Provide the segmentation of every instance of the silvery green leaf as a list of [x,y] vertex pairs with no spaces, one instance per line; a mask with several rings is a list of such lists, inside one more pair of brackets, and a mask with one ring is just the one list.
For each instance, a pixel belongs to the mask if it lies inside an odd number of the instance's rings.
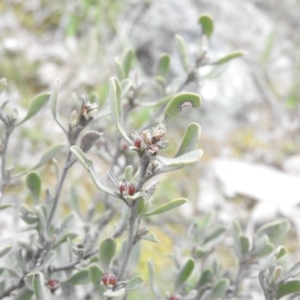
[[15,299],[16,300],[28,300],[32,299],[33,293],[33,291],[28,289],[26,286],[23,286],[19,291]]
[[226,292],[229,286],[229,280],[224,278],[221,278],[213,288],[208,298],[206,299],[211,300],[213,300],[222,299],[222,298]]
[[203,244],[205,244],[217,238],[225,231],[226,231],[226,227],[225,227],[221,225],[217,225],[216,227],[212,229],[207,233],[203,242]]
[[2,247],[0,250],[0,257],[4,256],[5,255],[11,250],[12,246],[10,245],[8,246]]
[[181,168],[189,164],[195,163],[195,162],[199,161],[203,154],[203,152],[201,149],[197,149],[175,158],[167,158],[159,156],[155,157],[162,165],[161,169],[154,174],[157,174],[167,172]]
[[70,241],[76,238],[77,236],[78,238],[78,234],[74,232],[68,232],[64,235],[63,235],[59,238],[58,239],[53,247],[54,248],[55,248],[61,244],[67,242],[68,240]]
[[186,261],[180,269],[175,280],[175,290],[178,291],[189,277],[191,274],[194,268],[195,264],[194,260],[190,258],[187,262]]
[[133,178],[133,167],[131,165],[127,165],[129,166],[126,166],[125,171],[125,177],[126,181],[131,182]]
[[107,271],[109,268],[111,261],[115,254],[117,246],[115,239],[110,237],[105,239],[100,243],[99,250],[99,256],[101,264],[104,270]]
[[58,90],[57,92],[58,86],[58,80],[56,80],[53,84],[50,100],[51,104],[51,109],[53,117],[56,122],[67,135],[67,131],[64,127],[63,123],[61,122],[57,113],[57,104]]
[[167,103],[174,97],[174,94],[173,94],[166,96],[163,98],[156,101],[147,102],[145,101],[141,102],[137,102],[138,105],[144,107],[158,107]]
[[95,143],[103,134],[95,131],[90,131],[86,133],[85,133],[81,139],[80,144],[80,149],[85,153],[87,153]]
[[47,221],[46,216],[42,207],[43,206],[39,206],[35,207],[35,210],[39,219],[39,232],[47,241],[48,237],[47,226]]
[[201,129],[200,125],[196,123],[190,123],[186,129],[181,145],[174,157],[175,158],[192,151],[196,149],[198,145],[200,139]]
[[13,277],[20,279],[22,276],[19,270],[13,269],[9,267],[6,267],[7,272]]
[[115,58],[115,63],[116,69],[118,76],[119,79],[122,80],[126,78],[126,76],[124,68],[119,58]]
[[212,249],[207,249],[199,247],[197,247],[193,252],[193,256],[198,259],[201,259],[205,257],[211,253],[212,251]]
[[240,50],[237,50],[235,51],[231,53],[230,53],[214,62],[210,63],[213,65],[219,65],[224,64],[228,62],[233,59],[240,57],[244,55],[244,52]]
[[179,199],[175,199],[164,204],[149,212],[144,215],[145,216],[150,216],[163,213],[167,211],[171,210],[186,203],[188,200],[184,198],[177,198]]
[[211,282],[211,279],[212,281],[214,275],[212,270],[209,268],[210,269],[205,269],[201,274],[198,284],[199,287],[203,286],[210,282]]
[[295,293],[295,294],[300,292],[300,281],[296,279],[292,279],[294,280],[290,280],[283,282],[279,283],[277,287],[275,299],[280,299],[286,295],[290,294]]
[[14,204],[10,204],[6,203],[5,204],[1,204],[0,207],[0,211],[11,207],[15,205]]
[[201,14],[198,20],[198,23],[201,25],[203,34],[204,34],[209,38],[210,38],[213,32],[214,28],[214,23],[212,17],[208,14]]
[[254,244],[254,246],[252,252],[253,256],[258,257],[260,257],[271,253],[274,249],[274,248],[273,244],[271,244],[268,236],[266,235],[264,235],[259,238],[260,239],[255,239]]
[[68,283],[72,285],[84,285],[90,282],[89,271],[87,269],[83,269],[74,273],[71,277],[67,279],[66,283]]
[[163,298],[161,294],[158,290],[155,281],[155,272],[154,263],[152,259],[148,259],[148,265],[149,277],[151,289],[153,293],[157,298],[161,299]]
[[26,262],[23,256],[22,252],[22,248],[19,248],[16,253],[16,257],[17,259],[18,265],[22,270],[24,274],[28,273],[28,267]]
[[266,260],[262,262],[261,266],[261,270],[264,270],[268,268],[279,259],[286,254],[287,251],[285,247],[281,246],[279,246],[268,256]]
[[157,243],[160,243],[160,240],[158,240],[155,233],[149,233],[149,234],[141,236],[141,239]]
[[46,297],[44,285],[44,278],[42,273],[38,272],[34,274],[33,281],[33,289],[36,300],[46,300]]
[[103,296],[110,298],[116,298],[120,297],[125,294],[125,288],[121,288],[116,290],[108,289],[107,290],[107,291],[103,293]]
[[176,36],[175,34],[175,44],[176,50],[179,56],[181,64],[184,70],[187,72],[190,70],[191,63],[189,58],[186,45],[184,40],[183,37],[177,34]]
[[65,144],[60,144],[56,145],[47,150],[42,156],[38,163],[28,170],[25,171],[14,175],[11,177],[15,178],[23,175],[28,173],[29,171],[34,170],[40,167],[45,164],[49,161],[53,159],[57,154],[59,152],[65,147]]
[[130,72],[132,68],[133,61],[135,56],[135,54],[134,50],[130,49],[126,51],[123,61],[123,67],[125,75],[125,79],[126,78],[128,77]]
[[120,83],[117,78],[112,77],[109,81],[109,95],[111,106],[111,110],[112,120],[115,125],[124,139],[131,145],[133,144],[132,140],[129,137],[125,131],[122,124],[123,112],[123,110],[121,100],[121,96],[122,92]]
[[59,233],[59,235],[63,235],[65,234],[71,229],[73,225],[75,220],[75,215],[73,214],[69,214],[71,215],[68,215],[62,223],[59,229],[58,235]]
[[95,169],[94,171],[93,161],[87,158],[87,157],[84,153],[79,147],[75,146],[71,146],[70,150],[71,150],[74,155],[77,159],[82,165],[89,173],[93,181],[98,188],[107,193],[115,197],[119,198],[119,197],[115,192],[115,191],[108,186],[101,182],[101,181],[96,174]]
[[181,113],[185,107],[189,107],[196,108],[200,106],[202,102],[201,98],[198,94],[185,92],[186,93],[182,93],[178,94],[171,99],[165,109],[163,123],[166,125],[170,124],[177,116],[181,114]]
[[271,239],[269,240],[276,239],[280,236],[284,235],[285,234],[289,231],[290,227],[290,222],[287,220],[283,220],[285,219],[281,220],[277,220],[273,222],[268,223],[259,228],[257,232],[256,233],[256,237],[259,238],[265,234]]
[[56,257],[57,256],[55,251],[51,250],[52,251],[49,251],[45,259],[43,264],[46,266],[50,265],[55,259]]
[[160,56],[158,70],[157,76],[162,77],[164,81],[168,74],[169,70],[170,62],[170,55],[165,53]]
[[126,290],[128,291],[137,290],[143,287],[145,283],[145,282],[144,278],[138,275],[136,276],[132,278],[131,278],[126,286]]
[[104,273],[102,269],[97,265],[95,264],[91,264],[89,267],[88,272],[89,270],[89,275],[90,279],[94,286],[99,286],[99,284],[101,281],[102,277]]
[[127,96],[126,95],[127,93],[130,89],[132,85],[132,81],[131,80],[126,78],[127,79],[122,80],[121,83],[122,94],[121,97]]
[[40,177],[38,173],[36,172],[29,172],[27,175],[26,180],[26,184],[31,193],[32,197],[34,201],[35,205],[38,205],[40,200],[40,195],[42,182]]
[[282,280],[283,280],[293,277],[297,276],[300,272],[300,261],[298,262],[291,267],[282,278]]
[[183,300],[191,300],[195,299],[198,293],[197,290],[193,289],[195,290],[191,290],[188,294],[189,295],[184,296]]
[[16,126],[18,126],[25,122],[36,114],[46,103],[50,98],[50,93],[44,93],[37,95],[32,101],[28,110],[27,114],[21,121],[16,124]]

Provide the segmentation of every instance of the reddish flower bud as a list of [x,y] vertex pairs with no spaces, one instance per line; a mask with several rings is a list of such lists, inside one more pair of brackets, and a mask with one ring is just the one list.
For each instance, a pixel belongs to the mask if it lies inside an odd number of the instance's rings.
[[122,195],[125,191],[128,195],[133,196],[135,193],[135,185],[132,183],[124,182],[120,185],[119,190]]
[[58,280],[51,279],[53,280],[50,280],[47,282],[47,286],[51,292],[52,293],[54,293],[60,286],[60,284]]
[[115,275],[114,274],[106,273],[105,273],[102,278],[102,282],[104,286],[109,287],[115,286],[117,282],[117,279]]
[[135,147],[137,147],[139,150],[141,148],[142,142],[142,138],[139,136],[137,136],[134,143]]
[[176,295],[171,295],[169,299],[170,300],[181,300],[182,298],[182,296],[178,294],[174,294]]

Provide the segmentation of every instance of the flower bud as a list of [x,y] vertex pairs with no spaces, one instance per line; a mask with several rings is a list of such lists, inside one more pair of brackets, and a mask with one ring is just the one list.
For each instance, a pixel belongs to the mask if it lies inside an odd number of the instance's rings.
[[170,300],[181,300],[182,298],[182,296],[178,294],[173,294],[175,295],[171,295],[169,299]]
[[142,138],[139,136],[138,135],[135,139],[134,143],[135,147],[138,147],[136,148],[140,149],[142,145]]
[[52,280],[50,280],[47,282],[47,286],[51,292],[51,293],[55,293],[55,292],[60,286],[60,284],[58,280],[50,279]]
[[117,281],[117,279],[115,275],[110,273],[104,273],[104,274],[101,281],[103,284],[105,286],[109,288],[110,288],[116,285]]

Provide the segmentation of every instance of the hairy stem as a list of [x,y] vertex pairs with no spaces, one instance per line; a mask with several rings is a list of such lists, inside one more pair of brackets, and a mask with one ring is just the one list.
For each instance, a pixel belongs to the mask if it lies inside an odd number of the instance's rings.
[[[121,280],[123,277],[129,260],[132,249],[134,245],[134,233],[136,224],[138,208],[139,198],[135,200],[130,208],[130,215],[128,231],[128,237],[127,239],[125,252],[117,277],[118,280]],[[137,188],[137,192],[141,191],[142,188],[145,180],[145,177],[148,165],[150,160],[145,150],[141,157],[140,164],[140,174],[138,183]]]

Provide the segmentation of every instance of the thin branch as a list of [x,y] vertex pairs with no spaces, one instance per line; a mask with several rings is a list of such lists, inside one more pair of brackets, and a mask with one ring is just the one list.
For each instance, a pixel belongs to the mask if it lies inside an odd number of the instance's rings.
[[3,291],[0,295],[0,299],[2,299],[6,297],[10,296],[11,293],[15,290],[21,288],[24,284],[24,280],[22,279],[20,280],[19,281],[19,282],[15,284]]

